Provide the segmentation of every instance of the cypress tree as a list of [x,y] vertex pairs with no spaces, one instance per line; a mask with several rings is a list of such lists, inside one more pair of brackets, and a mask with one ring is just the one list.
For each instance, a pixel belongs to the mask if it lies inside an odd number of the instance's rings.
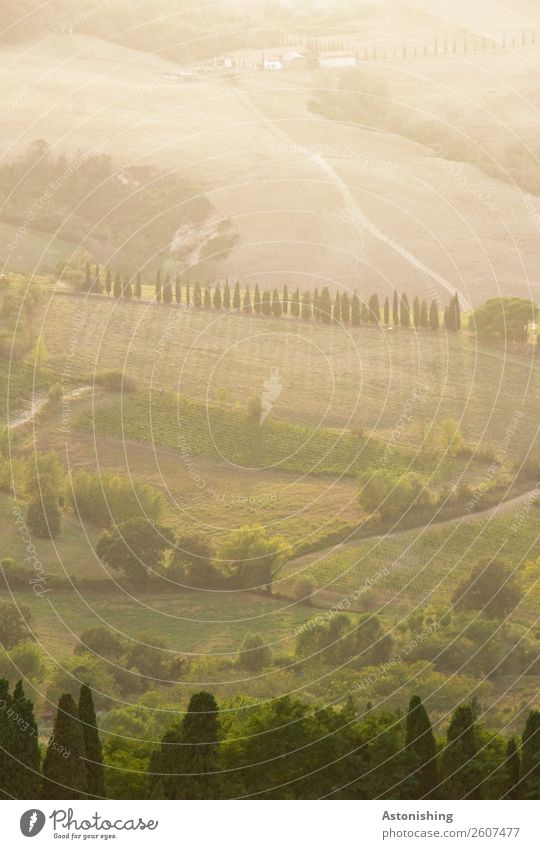
[[321,316],[323,323],[328,324],[331,322],[332,316],[332,307],[330,295],[327,287],[324,287],[321,293],[320,304],[320,308]]
[[97,726],[97,722],[92,693],[91,689],[87,684],[83,684],[80,689],[78,705],[78,713],[81,725],[84,742],[86,762],[86,789],[89,796],[104,797],[105,791],[104,770],[102,752]]
[[8,682],[5,678],[0,678],[0,701],[4,707],[0,712],[0,799],[11,798],[10,782],[11,778],[11,761],[9,755],[9,743],[11,735],[9,725],[9,712],[11,708],[11,697]]
[[214,290],[213,301],[213,305],[216,310],[221,310],[222,306],[222,298],[221,289],[218,283]]
[[195,308],[200,308],[202,304],[202,297],[200,284],[197,282],[194,287],[193,302]]
[[333,321],[338,324],[341,320],[341,300],[340,293],[337,291],[333,308]]
[[369,322],[369,312],[367,304],[364,302],[362,302],[360,315],[361,323],[366,324]]
[[302,300],[302,306],[301,313],[302,319],[309,320],[311,317],[312,313],[310,292],[307,289],[304,293]]
[[282,308],[283,314],[287,315],[289,310],[289,300],[288,289],[285,283],[283,287],[282,304]]
[[526,799],[540,799],[540,710],[531,710],[528,715],[522,737],[521,754],[521,770],[520,797]]
[[238,280],[235,285],[233,297],[233,309],[238,310],[240,309],[241,304],[240,289],[240,285]]
[[392,321],[394,326],[399,326],[399,308],[398,295],[396,289],[393,296],[392,313]]
[[251,296],[250,292],[249,283],[245,289],[243,301],[243,312],[247,314],[251,313],[252,309]]
[[94,292],[98,293],[102,293],[101,276],[100,267],[97,263],[95,266],[93,286],[92,287]]
[[155,297],[157,302],[161,302],[162,297],[161,274],[160,268],[156,271],[155,290]]
[[211,291],[210,288],[209,284],[207,284],[204,291],[204,308],[206,309],[210,309],[212,305]]
[[478,782],[475,760],[477,748],[473,714],[470,705],[462,705],[455,710],[447,731],[447,743],[442,755],[442,771],[444,779],[440,793],[442,799],[465,799]]
[[313,295],[313,314],[316,320],[320,322],[320,308],[319,310],[320,303],[320,299],[317,287]]
[[92,290],[92,281],[91,266],[89,261],[87,261],[85,267],[84,291],[89,292]]
[[413,323],[415,328],[418,328],[420,325],[420,303],[419,299],[416,295],[413,302]]
[[443,319],[443,326],[446,330],[450,329],[451,317],[450,319],[449,308],[447,307],[444,308]]
[[346,292],[343,292],[341,299],[341,319],[343,323],[348,324],[350,320],[350,307],[349,300],[348,296]]
[[175,300],[177,304],[181,304],[181,286],[179,274],[177,273],[175,276]]
[[369,318],[370,322],[380,324],[380,309],[379,300],[377,294],[373,294],[369,300]]
[[429,326],[428,311],[426,301],[422,300],[421,308],[420,313],[420,326],[426,330]]
[[2,712],[6,714],[7,725],[5,741],[6,755],[6,768],[4,788],[11,797],[16,799],[39,798],[41,788],[40,757],[37,725],[35,720],[32,700],[25,697],[22,681],[18,681],[14,689],[12,698],[8,700],[9,707]]
[[190,286],[189,281],[187,281],[186,286],[186,305],[189,307],[191,303],[191,297]]
[[142,288],[141,277],[140,272],[137,272],[135,286],[135,293],[136,297],[140,300],[142,296]]
[[107,268],[106,273],[105,287],[107,295],[111,295],[110,294],[112,290],[112,276],[111,272],[109,268]]
[[123,289],[123,296],[126,298],[131,299],[132,295],[132,290],[131,281],[128,279]]
[[262,308],[260,292],[258,285],[256,283],[254,293],[254,300],[253,302],[254,310],[257,315],[261,315],[261,308]]
[[115,278],[113,289],[113,294],[116,299],[120,298],[122,294],[122,284],[120,274],[121,273],[117,272]]
[[384,324],[385,326],[389,326],[390,309],[388,297],[386,297],[385,300],[383,310],[383,318]]
[[300,314],[300,300],[299,289],[297,288],[294,293],[291,300],[291,316],[298,318]]
[[459,331],[461,328],[461,311],[459,299],[457,291],[454,296],[454,330]]
[[230,289],[228,282],[228,280],[226,280],[224,288],[223,297],[223,307],[226,309],[230,309],[231,304]]
[[437,785],[437,747],[430,720],[419,696],[411,697],[406,720],[406,748],[413,753],[418,764],[416,775],[418,781],[420,797],[429,797]]
[[409,301],[407,295],[403,292],[401,299],[400,322],[402,327],[409,328],[410,326],[410,310]]
[[429,317],[429,325],[430,329],[435,330],[439,330],[439,311],[437,302],[433,299],[430,306]]
[[520,782],[521,768],[519,751],[515,739],[511,738],[508,742],[506,748],[505,756],[506,798],[515,799],[519,798]]
[[262,297],[261,308],[262,315],[266,317],[270,316],[272,312],[271,297],[269,291],[265,290]]
[[87,785],[84,740],[83,734],[75,702],[70,694],[63,694],[60,698],[52,736],[50,740],[43,764],[43,774],[42,799],[81,799],[85,796]]
[[217,705],[212,694],[203,691],[193,695],[190,700],[187,712],[180,726],[175,726],[163,738],[161,749],[151,761],[150,768],[154,773],[163,773],[157,780],[153,779],[152,797],[170,799],[219,799],[221,795],[221,784],[219,772],[219,750],[220,728]]
[[359,326],[361,314],[360,303],[358,296],[355,292],[352,299],[351,310],[351,322],[353,326]]
[[272,312],[275,317],[282,317],[282,308],[279,296],[277,289],[274,289],[272,296]]

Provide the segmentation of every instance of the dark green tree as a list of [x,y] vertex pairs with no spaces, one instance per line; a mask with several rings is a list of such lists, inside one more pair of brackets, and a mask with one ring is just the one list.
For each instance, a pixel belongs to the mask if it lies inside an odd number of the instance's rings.
[[254,310],[257,315],[260,315],[262,307],[260,291],[258,285],[256,283],[254,293],[254,300],[253,302]]
[[333,309],[333,320],[336,324],[341,322],[341,297],[339,292],[337,292],[335,298]]
[[380,309],[379,300],[377,294],[372,294],[369,300],[369,318],[370,322],[380,324]]
[[202,296],[200,284],[197,282],[194,287],[193,300],[193,304],[195,308],[199,309],[202,305]]
[[320,303],[319,307],[323,323],[328,324],[332,321],[332,304],[330,294],[328,288],[325,286],[321,292]]
[[186,281],[186,305],[189,307],[191,303],[191,296],[190,285],[189,281],[190,280]]
[[78,714],[81,725],[85,751],[86,765],[86,792],[91,797],[105,797],[105,783],[102,750],[97,727],[97,721],[91,688],[86,684],[82,684],[78,704]]
[[123,296],[128,299],[132,299],[132,288],[130,279],[128,279],[123,289]]
[[239,310],[241,305],[240,286],[239,281],[237,281],[234,288],[233,301],[233,309]]
[[151,574],[162,571],[165,554],[172,546],[172,533],[169,528],[152,523],[145,517],[140,518],[133,518],[114,528],[103,532],[98,541],[95,550],[97,555],[110,567],[122,571],[135,582],[140,585],[146,584],[150,578]]
[[443,781],[439,789],[439,796],[444,799],[463,799],[473,792],[479,778],[475,762],[477,747],[475,728],[473,714],[470,705],[462,705],[455,710],[447,731],[447,743],[441,757],[441,769]]
[[426,301],[422,299],[420,314],[420,326],[426,330],[429,326],[428,310]]
[[282,308],[283,314],[287,315],[289,310],[289,300],[288,289],[285,283],[283,287],[282,302]]
[[230,309],[231,303],[230,287],[229,286],[228,280],[226,280],[224,288],[223,297],[223,306],[226,310]]
[[413,301],[413,324],[416,329],[420,326],[420,303],[419,299],[416,295]]
[[247,284],[245,290],[243,300],[242,308],[244,313],[248,314],[252,312],[252,305],[249,284]]
[[345,291],[341,298],[341,319],[344,324],[348,324],[350,321],[350,305],[348,295]]
[[175,276],[175,300],[177,304],[181,304],[181,284],[179,275],[178,272]]
[[521,754],[521,770],[520,797],[526,799],[540,799],[540,710],[531,710],[528,715],[522,737]]
[[43,764],[42,798],[51,800],[60,799],[84,799],[87,788],[87,782],[84,739],[76,705],[70,694],[63,694],[60,698],[53,730]]
[[406,748],[414,754],[416,763],[415,770],[415,777],[420,798],[430,798],[437,785],[438,778],[437,773],[437,747],[430,720],[419,696],[413,696],[410,701],[406,721]]
[[312,312],[310,292],[306,290],[302,298],[302,302],[301,315],[302,319],[307,320],[311,319]]
[[357,293],[355,292],[352,299],[351,310],[351,324],[354,326],[359,326],[361,319],[361,313],[360,302]]
[[0,755],[0,762],[3,768],[0,774],[0,786],[8,798],[21,799],[35,799],[40,797],[41,787],[40,757],[37,725],[35,719],[32,701],[25,696],[22,681],[18,681],[10,698],[7,683],[2,680],[0,684],[0,696],[2,700],[2,707],[0,719],[0,740],[3,751]]
[[263,316],[268,317],[272,314],[271,296],[269,291],[265,290],[263,292],[261,304],[261,311]]
[[457,610],[481,610],[485,616],[495,619],[503,619],[509,615],[519,603],[522,597],[521,590],[513,577],[511,567],[502,559],[480,559],[466,578],[457,585],[452,598]]
[[219,771],[220,725],[217,704],[212,694],[202,691],[191,696],[188,708],[181,725],[174,728],[164,737],[161,748],[150,761],[150,794],[151,798],[176,799],[197,799],[206,800],[219,799],[221,795],[221,783]]
[[293,294],[291,301],[291,316],[298,318],[300,314],[300,298],[299,289],[297,288]]
[[274,288],[272,295],[272,312],[274,316],[278,318],[282,316],[282,307],[277,289]]
[[222,310],[222,297],[221,288],[218,283],[215,287],[214,291],[213,300],[213,305],[216,310]]
[[401,298],[400,321],[402,327],[406,328],[410,328],[410,308],[409,301],[407,296],[404,292]]
[[439,308],[437,302],[433,299],[430,306],[429,317],[429,325],[430,329],[434,330],[438,330],[440,325],[439,316]]
[[389,326],[389,323],[390,309],[388,297],[386,297],[385,300],[383,310],[383,321],[385,326]]
[[505,784],[506,794],[505,798],[515,799],[519,798],[521,769],[520,757],[518,747],[515,739],[511,738],[507,743],[505,755]]
[[320,298],[317,287],[315,288],[313,296],[313,314],[316,320],[319,321],[321,317],[319,308],[320,304]]
[[113,296],[118,300],[122,295],[122,290],[123,290],[120,273],[116,272],[113,289]]
[[105,288],[107,295],[111,295],[110,294],[112,290],[112,276],[111,272],[109,268],[108,267],[106,271]]
[[395,290],[393,295],[392,312],[392,321],[394,326],[397,327],[399,324],[399,303],[397,291]]
[[203,305],[205,309],[210,309],[212,306],[212,302],[211,289],[209,284],[205,285]]
[[366,303],[362,302],[361,306],[360,319],[362,324],[366,324],[369,322],[370,316],[368,307]]

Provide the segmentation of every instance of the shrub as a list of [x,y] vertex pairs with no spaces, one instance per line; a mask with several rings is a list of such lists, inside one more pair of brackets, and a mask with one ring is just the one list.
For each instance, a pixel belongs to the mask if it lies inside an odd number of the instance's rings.
[[94,378],[94,383],[103,386],[107,391],[126,392],[135,392],[137,388],[135,380],[129,377],[119,370],[108,370],[96,374]]

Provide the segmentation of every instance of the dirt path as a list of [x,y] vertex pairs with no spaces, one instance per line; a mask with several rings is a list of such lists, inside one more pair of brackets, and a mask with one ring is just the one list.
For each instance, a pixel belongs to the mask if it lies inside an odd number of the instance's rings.
[[356,546],[360,543],[398,538],[416,531],[445,528],[460,524],[467,524],[482,519],[486,520],[507,513],[513,512],[521,506],[526,504],[536,493],[536,498],[540,497],[539,489],[534,488],[519,495],[501,502],[495,506],[474,512],[470,512],[451,518],[388,533],[369,536],[361,536],[354,532],[347,541],[327,548],[317,550],[290,560],[287,565],[301,566],[319,558],[329,553],[335,553],[341,550]]

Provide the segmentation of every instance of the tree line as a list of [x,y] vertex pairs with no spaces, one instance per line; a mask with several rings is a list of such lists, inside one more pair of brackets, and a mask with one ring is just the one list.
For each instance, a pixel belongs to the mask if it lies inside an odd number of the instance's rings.
[[[157,270],[154,284],[154,296],[157,303],[184,305],[197,309],[234,310],[238,312],[276,318],[289,315],[306,320],[314,319],[325,324],[333,323],[356,326],[363,324],[382,324],[406,329],[411,327],[437,330],[441,327],[454,331],[461,330],[461,310],[458,293],[452,296],[441,317],[439,304],[434,298],[430,303],[416,296],[411,300],[407,294],[394,291],[393,298],[385,297],[383,302],[376,293],[371,295],[367,302],[361,301],[357,293],[338,292],[332,295],[328,288],[300,291],[299,287],[290,293],[286,284],[281,289],[260,290],[258,284],[251,290],[248,283],[242,291],[238,280],[232,287],[227,281],[201,286],[200,282],[181,284],[180,274],[164,276]],[[115,298],[142,299],[143,283],[140,271],[132,278],[125,278],[118,272],[114,275],[106,268],[104,277],[98,264],[93,270],[87,262],[85,276],[84,291],[110,294]]]
[[[351,696],[341,708],[311,706],[289,695],[259,704],[246,698],[237,709],[220,711],[213,694],[203,691],[192,694],[186,713],[169,727],[140,768],[146,771],[146,799],[222,799],[242,797],[300,799],[322,798],[349,799],[393,798],[400,799],[441,799],[540,798],[540,710],[529,711],[520,739],[505,739],[486,730],[478,719],[478,706],[473,702],[459,705],[453,712],[444,737],[438,739],[420,696],[412,696],[405,716],[386,711],[374,711],[370,704],[360,713]],[[11,694],[6,680],[0,678],[0,794],[5,798],[81,799],[107,797],[107,768],[103,757],[92,693],[83,683],[77,704],[69,692],[60,695],[53,730],[42,760],[32,700],[26,697],[20,680]],[[115,794],[124,799],[131,780],[128,759],[124,772],[114,775]],[[121,736],[115,745],[126,745]]]

